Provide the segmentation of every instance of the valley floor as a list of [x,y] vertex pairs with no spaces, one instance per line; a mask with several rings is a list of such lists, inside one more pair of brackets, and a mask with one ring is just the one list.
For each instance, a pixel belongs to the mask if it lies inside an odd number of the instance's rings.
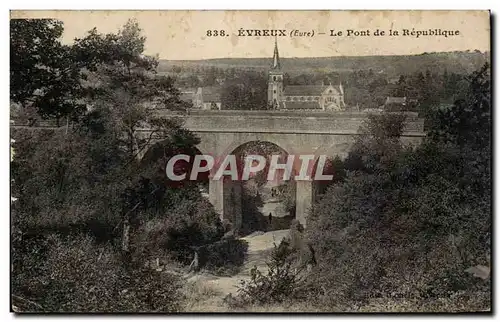
[[223,277],[201,272],[194,274],[192,273],[184,276],[187,282],[185,291],[188,301],[185,310],[189,312],[226,312],[231,310],[224,302],[224,298],[229,294],[236,295],[241,280],[246,280],[250,278],[250,270],[255,266],[262,271],[266,271],[266,261],[275,244],[277,245],[289,234],[289,230],[279,230],[262,233],[254,233],[241,239],[248,241],[248,251],[245,263],[238,274],[228,277]]

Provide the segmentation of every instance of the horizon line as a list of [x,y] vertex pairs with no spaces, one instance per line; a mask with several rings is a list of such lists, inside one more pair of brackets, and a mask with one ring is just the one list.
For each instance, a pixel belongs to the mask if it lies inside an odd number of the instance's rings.
[[[417,54],[384,54],[362,55],[350,55],[328,56],[302,56],[284,57],[280,56],[280,59],[300,59],[307,58],[305,59],[322,58],[331,58],[354,57],[381,57],[388,56],[386,57],[397,56],[418,56],[428,54],[438,54],[457,53],[475,52],[477,51],[482,54],[486,54],[491,52],[490,50],[482,51],[478,49],[469,49],[465,50],[445,51],[422,52]],[[269,57],[260,56],[258,57],[218,57],[210,58],[188,59],[172,59],[159,57],[158,60],[181,61],[200,61],[207,60],[230,59],[273,59]]]

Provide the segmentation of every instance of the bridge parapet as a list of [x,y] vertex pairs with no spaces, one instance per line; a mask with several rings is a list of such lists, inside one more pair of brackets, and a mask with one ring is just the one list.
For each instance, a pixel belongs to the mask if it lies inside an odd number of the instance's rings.
[[[272,111],[224,110],[216,111],[190,110],[186,112],[178,112],[167,110],[157,110],[158,115],[166,117],[178,117],[185,120],[185,127],[195,132],[215,132],[222,133],[226,132],[239,133],[275,133],[304,134],[325,134],[354,135],[358,133],[359,128],[371,112],[335,112],[313,111]],[[418,117],[418,113],[410,112],[404,112],[407,117],[403,136],[424,136],[424,119]],[[56,121],[39,121],[33,125],[29,125],[19,120],[11,120],[11,127],[57,128]]]
[[[359,128],[370,113],[364,112],[315,112],[293,111],[240,111],[232,110],[210,111],[203,111],[198,110],[185,113],[179,113],[168,111],[164,111],[158,112],[161,116],[172,117],[176,116],[184,119],[186,128],[196,132],[215,132],[222,133],[226,132],[239,133],[268,133],[325,134],[354,135],[358,133]],[[418,117],[418,113],[406,112],[405,115],[407,116],[404,136],[424,136],[424,120]]]

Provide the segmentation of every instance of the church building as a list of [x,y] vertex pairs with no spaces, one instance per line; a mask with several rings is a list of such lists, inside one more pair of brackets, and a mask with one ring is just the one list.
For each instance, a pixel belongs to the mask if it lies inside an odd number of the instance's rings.
[[272,66],[269,71],[268,82],[268,103],[273,109],[280,110],[312,110],[335,111],[340,111],[345,110],[344,95],[344,90],[341,82],[338,86],[328,85],[288,85],[284,84],[284,79],[279,56],[277,41],[275,43]]

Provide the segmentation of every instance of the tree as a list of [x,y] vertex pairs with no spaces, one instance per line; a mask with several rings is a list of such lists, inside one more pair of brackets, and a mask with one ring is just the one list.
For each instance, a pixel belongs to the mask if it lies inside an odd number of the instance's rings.
[[10,19],[10,73],[11,85],[10,96],[12,101],[23,106],[33,106],[43,118],[54,118],[58,121],[64,117],[76,117],[85,111],[85,105],[79,101],[81,87],[80,81],[82,77],[81,70],[82,62],[72,59],[70,47],[61,44],[60,40],[63,30],[62,22],[51,19]]
[[241,71],[239,75],[232,76],[228,75],[226,82],[224,84],[221,95],[222,109],[237,109],[246,110],[267,109],[267,77],[264,73],[249,71]]
[[471,145],[478,149],[489,148],[490,144],[491,104],[489,64],[486,64],[479,70],[473,73],[465,79],[470,83],[467,95],[463,99],[457,100],[451,108],[437,110],[434,119],[434,126],[430,134],[434,141],[439,142],[451,142],[457,145],[462,146]]
[[145,38],[140,35],[140,29],[136,21],[131,20],[116,34],[99,35],[96,29],[91,30],[86,37],[76,40],[74,47],[75,56],[88,61],[89,74],[88,78],[93,81],[86,88],[95,105],[108,106],[118,122],[118,130],[124,132],[124,144],[130,155],[135,155],[141,151],[148,142],[137,135],[137,129],[141,127],[149,127],[155,132],[159,127],[172,124],[156,115],[155,111],[159,109],[184,110],[188,106],[179,99],[179,92],[174,86],[172,78],[156,76],[157,58],[149,57],[142,54]]
[[[150,218],[168,215],[168,210],[184,201],[196,209],[202,200],[197,187],[187,186],[182,189],[167,184],[164,171],[165,164],[169,157],[181,151],[194,151],[199,139],[192,133],[184,128],[178,119],[168,119],[158,116],[157,111],[163,109],[184,110],[185,104],[179,100],[179,94],[170,78],[158,77],[155,73],[157,59],[143,55],[144,39],[136,22],[130,21],[116,34],[101,35],[94,29],[67,50],[71,64],[79,67],[79,99],[90,108],[79,115],[67,131],[52,130],[36,132],[14,131],[16,155],[12,165],[12,176],[15,181],[13,192],[20,200],[13,216],[15,231],[26,237],[32,235],[43,239],[48,232],[55,231],[62,235],[90,234],[100,242],[115,242],[120,239],[128,253],[132,252],[136,229]],[[156,140],[162,152],[148,164],[140,163],[139,156]],[[196,220],[205,220],[208,226],[217,226],[221,222],[209,206],[204,213],[209,217],[202,219],[199,215],[190,226],[197,225]],[[42,81],[51,82],[50,78],[42,78],[40,87],[47,87]],[[52,29],[48,28],[43,32],[50,33]],[[53,109],[57,110],[59,106],[54,104]],[[27,74],[21,70],[20,75]]]
[[469,76],[470,85],[465,100],[457,102],[453,108],[436,111],[437,117],[427,138],[415,149],[406,148],[400,144],[401,122],[384,116],[371,119],[345,162],[347,173],[345,180],[329,188],[320,201],[314,204],[308,220],[307,232],[310,243],[316,247],[319,270],[319,283],[329,290],[325,298],[337,304],[368,301],[372,297],[397,297],[418,299],[424,301],[464,294],[478,294],[482,300],[478,307],[489,307],[489,280],[477,280],[466,271],[476,265],[489,266],[491,229],[490,122],[490,91],[489,68],[485,67]]
[[406,79],[405,75],[400,75],[399,79],[397,83],[397,87],[395,90],[394,95],[398,97],[407,97],[409,92],[409,86],[407,82],[407,77]]
[[[157,58],[142,55],[145,40],[136,21],[130,19],[117,34],[100,35],[96,29],[91,30],[86,37],[76,40],[73,50],[76,57],[84,57],[88,63],[88,79],[93,80],[86,88],[96,109],[109,111],[111,122],[107,125],[112,127],[117,136],[120,149],[125,152],[128,160],[123,164],[125,176],[128,187],[121,193],[125,201],[121,211],[123,216],[123,247],[126,252],[130,251],[129,231],[136,219],[137,215],[144,207],[144,201],[153,196],[158,197],[165,194],[165,190],[157,177],[164,177],[163,171],[166,158],[183,149],[189,149],[199,143],[199,139],[187,130],[182,129],[182,124],[176,119],[168,119],[158,116],[157,111],[162,109],[183,110],[188,106],[179,99],[179,91],[174,87],[173,80],[168,77],[160,77],[156,76]],[[161,140],[165,154],[157,162],[163,163],[163,167],[157,164],[146,170],[138,165],[138,157],[156,140]],[[150,132],[144,136],[142,129],[146,129]]]
[[[18,300],[30,299],[44,310],[58,311],[65,310],[122,310],[126,309],[159,311],[176,309],[177,279],[167,274],[156,276],[143,266],[150,256],[164,254],[166,249],[176,258],[184,260],[191,254],[191,247],[214,242],[223,236],[220,218],[195,185],[186,184],[182,186],[169,185],[164,172],[166,160],[180,151],[194,153],[198,138],[183,127],[179,120],[159,117],[157,111],[163,109],[183,110],[185,106],[170,78],[159,77],[154,73],[157,59],[143,55],[144,39],[136,22],[130,21],[116,34],[103,35],[94,30],[65,50],[71,66],[78,70],[78,101],[90,108],[72,115],[74,123],[65,130],[26,131],[13,129],[14,145],[16,156],[12,161],[13,193],[19,200],[12,206],[13,292]],[[12,93],[17,100],[29,96],[30,91],[20,87]],[[20,64],[18,75],[25,76],[33,66]],[[45,76],[36,87],[48,88],[52,80]],[[139,158],[154,141],[158,141],[141,163]],[[46,113],[59,116],[57,103]],[[87,272],[80,278],[71,275],[78,271]],[[95,292],[103,292],[97,302]],[[50,27],[40,33],[52,33]],[[78,292],[68,292],[75,287]],[[40,65],[34,64],[35,71]]]

